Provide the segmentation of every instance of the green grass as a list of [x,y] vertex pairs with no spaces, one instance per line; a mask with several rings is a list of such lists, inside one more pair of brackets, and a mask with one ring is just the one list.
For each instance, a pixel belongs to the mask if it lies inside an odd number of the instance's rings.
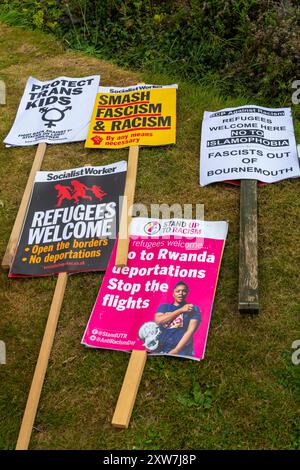
[[[237,310],[239,236],[239,189],[223,184],[200,188],[198,184],[200,125],[203,111],[249,103],[247,97],[225,99],[212,87],[200,87],[180,82],[178,94],[178,132],[176,145],[163,148],[143,148],[140,152],[136,196],[136,202],[147,204],[156,203],[203,203],[207,220],[229,220],[229,233],[224,254],[205,359],[201,363],[173,358],[151,357],[147,362],[129,428],[125,430],[114,429],[110,423],[130,356],[117,351],[84,349],[80,342],[103,276],[96,274],[77,274],[69,278],[58,327],[30,444],[32,449],[300,449],[300,418],[299,395],[300,367],[292,364],[292,342],[300,337],[299,321],[300,295],[299,273],[300,255],[299,247],[300,179],[289,180],[259,188],[259,267],[261,314],[255,317],[241,316]],[[14,449],[55,285],[55,278],[10,280],[3,271],[0,276],[0,337],[7,345],[7,365],[0,365],[0,449]],[[7,106],[1,107],[0,132],[2,140],[11,126],[28,75],[46,79],[61,75],[80,76],[101,73],[103,85],[127,85],[139,82],[173,83],[172,76],[139,75],[86,55],[64,50],[60,44],[47,36],[10,27],[0,24],[0,43],[1,79],[7,83]],[[4,253],[32,163],[35,148],[6,148],[2,145],[0,151],[0,257]],[[127,150],[110,152],[84,149],[83,143],[64,145],[48,146],[43,168],[56,170],[87,164],[107,164],[127,157]],[[296,121],[298,140],[300,128]]]

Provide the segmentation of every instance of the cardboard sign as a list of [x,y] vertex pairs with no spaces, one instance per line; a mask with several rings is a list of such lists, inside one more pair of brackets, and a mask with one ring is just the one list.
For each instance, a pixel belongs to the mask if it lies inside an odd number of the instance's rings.
[[99,92],[96,98],[87,140],[85,146],[92,148],[102,148],[115,149],[133,146],[153,146],[171,144],[176,143],[176,95],[177,85],[164,86],[144,84],[122,88],[113,88],[99,87]]
[[270,183],[293,177],[299,177],[300,173],[291,110],[290,108],[266,108],[249,105],[236,108],[228,108],[214,112],[205,112],[203,117],[200,156],[200,185],[204,186],[216,182],[228,180],[255,179],[266,183]]
[[145,350],[152,354],[170,354],[199,360],[203,358],[205,349],[219,269],[228,227],[227,222],[206,222],[195,220],[172,219],[168,220],[137,218],[132,220],[130,244],[127,267],[115,267],[116,246],[113,253],[83,338],[82,343],[91,347],[116,349],[125,351],[132,350]]
[[68,170],[51,172],[37,172],[33,190],[24,225],[10,272],[10,277],[21,276],[40,276],[63,272],[71,272],[101,270],[106,269],[118,231],[120,206],[120,199],[124,190],[127,164],[124,160],[107,166],[99,167],[85,167]]
[[28,79],[18,110],[16,118],[12,128],[3,142],[9,146],[25,146],[37,144],[41,142],[52,144],[56,144],[81,141],[86,139],[88,128],[90,121],[94,102],[98,87],[100,76],[95,75],[81,78],[61,77],[46,81],[40,81],[32,77]]

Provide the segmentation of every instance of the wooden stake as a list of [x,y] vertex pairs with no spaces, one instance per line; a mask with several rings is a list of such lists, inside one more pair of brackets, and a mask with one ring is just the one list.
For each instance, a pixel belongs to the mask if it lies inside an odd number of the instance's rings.
[[68,276],[67,273],[59,273],[54,294],[43,339],[30,390],[16,446],[16,450],[27,450],[29,445],[30,439],[35,418],[41,393],[50,355],[53,343],[58,321],[65,290]]
[[115,266],[127,266],[127,260],[129,244],[129,229],[132,218],[132,208],[134,201],[135,188],[136,184],[136,179],[138,162],[139,146],[130,146],[129,152],[127,172],[124,196],[119,232],[119,236],[116,257]]
[[135,350],[131,352],[131,356],[121,390],[112,421],[112,426],[120,428],[128,428],[129,423],[131,416],[137,393],[142,376],[147,357],[146,351]]
[[5,269],[9,269],[12,262],[19,239],[25,218],[26,212],[30,198],[35,178],[36,172],[40,170],[46,150],[46,143],[39,143],[37,149],[30,173],[22,199],[15,221],[5,253],[2,262],[2,267]]
[[2,80],[0,80],[0,105],[5,105],[6,103],[6,86],[4,81]]
[[257,245],[257,180],[241,180],[240,195],[240,248],[239,271],[239,311],[242,313],[259,313],[258,283],[258,268]]

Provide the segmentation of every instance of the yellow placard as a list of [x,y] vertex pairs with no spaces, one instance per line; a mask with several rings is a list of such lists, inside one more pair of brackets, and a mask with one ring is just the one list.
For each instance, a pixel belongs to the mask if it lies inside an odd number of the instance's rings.
[[176,96],[177,86],[161,87],[156,88],[149,85],[138,85],[135,87],[131,87],[117,90],[102,87],[97,95],[95,103],[85,147],[92,148],[99,148],[114,149],[123,148],[131,146],[157,146],[161,145],[172,144],[176,142]]

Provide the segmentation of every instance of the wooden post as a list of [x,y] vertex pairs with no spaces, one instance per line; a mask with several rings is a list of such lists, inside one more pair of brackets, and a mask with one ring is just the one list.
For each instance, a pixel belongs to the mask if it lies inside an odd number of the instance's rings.
[[5,105],[6,103],[6,86],[4,81],[2,80],[0,80],[0,105]]
[[132,208],[134,201],[135,188],[136,184],[136,179],[138,162],[139,146],[130,146],[129,152],[127,172],[121,218],[120,222],[119,235],[116,257],[115,266],[127,266],[127,260],[129,244],[129,229],[132,217]]
[[30,439],[35,418],[41,393],[50,355],[53,343],[58,321],[65,290],[68,276],[67,273],[59,273],[54,294],[43,339],[30,390],[16,446],[16,450],[27,450],[29,445]]
[[25,217],[33,186],[36,172],[40,170],[46,150],[46,143],[39,143],[38,146],[30,173],[18,212],[15,221],[5,253],[2,262],[2,267],[5,269],[9,269],[13,259],[15,252],[20,236]]
[[240,246],[239,269],[239,309],[240,313],[259,313],[258,280],[258,267],[257,244],[257,180],[241,180],[240,195]]
[[[129,423],[139,386],[142,376],[147,357],[146,351],[133,350],[130,359],[125,376],[114,414],[112,421],[112,426],[120,428],[128,428]],[[134,200],[138,162],[139,146],[132,146],[129,150],[128,164],[122,211],[120,223],[119,235],[115,265],[118,266],[126,266],[129,246],[129,230],[132,217],[132,208]]]
[[142,376],[147,357],[146,351],[138,350],[131,351],[132,352],[118,400],[112,421],[112,426],[120,428],[128,428],[129,423],[139,386]]

